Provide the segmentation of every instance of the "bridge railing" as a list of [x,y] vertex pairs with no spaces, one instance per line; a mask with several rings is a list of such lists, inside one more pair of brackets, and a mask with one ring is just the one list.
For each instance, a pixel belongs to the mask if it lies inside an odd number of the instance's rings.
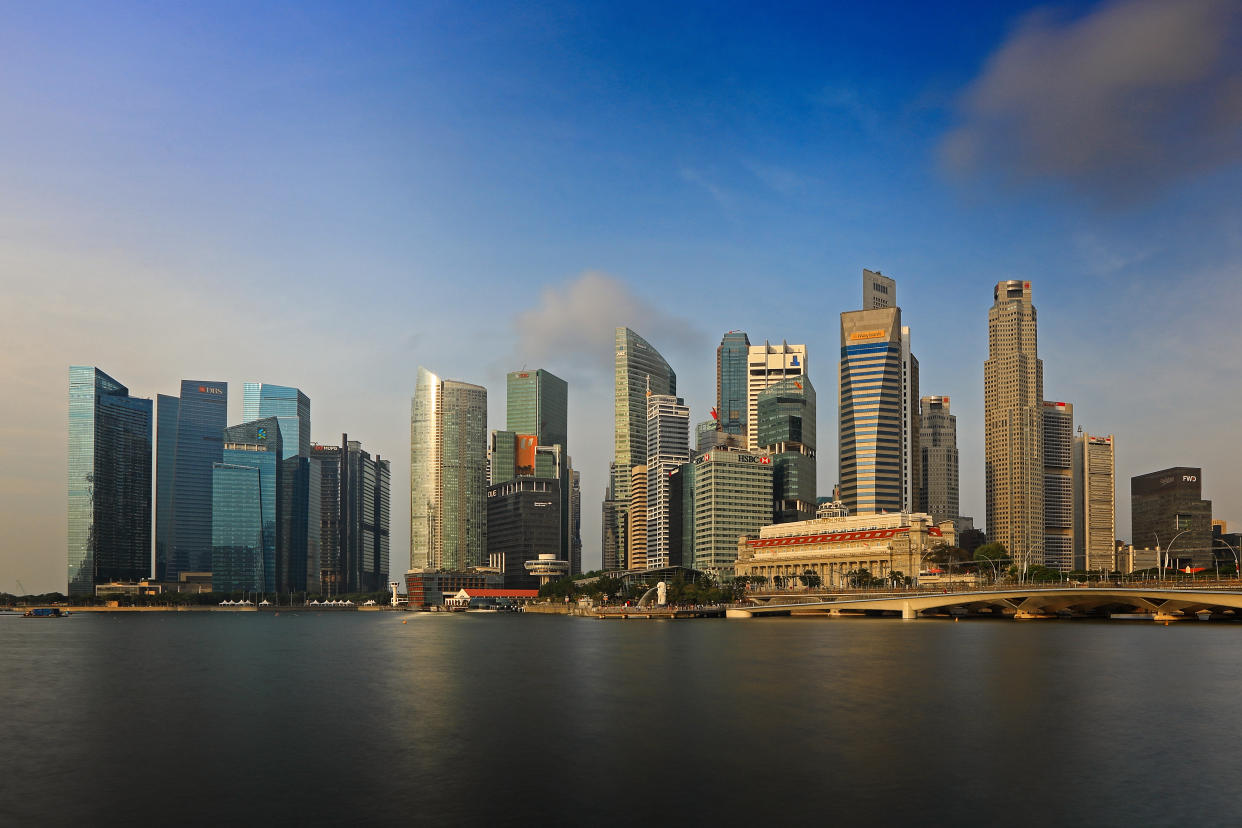
[[870,597],[890,597],[951,593],[1060,590],[1071,589],[1156,589],[1242,591],[1242,582],[1235,578],[1199,579],[1173,578],[1104,579],[1085,581],[1029,581],[1001,580],[994,583],[981,584],[970,582],[941,582],[931,585],[916,585],[897,587],[876,587],[854,588],[850,587],[777,589],[773,588],[750,590],[745,594],[749,597],[802,596],[811,597],[824,595]]

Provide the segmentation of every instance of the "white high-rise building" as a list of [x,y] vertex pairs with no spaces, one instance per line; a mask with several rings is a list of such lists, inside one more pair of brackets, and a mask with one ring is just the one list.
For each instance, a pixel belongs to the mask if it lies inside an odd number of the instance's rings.
[[673,470],[690,460],[689,438],[690,410],[681,399],[673,395],[654,394],[647,397],[647,472],[646,567],[652,569],[670,566],[670,486],[669,477]]
[[749,347],[747,365],[747,416],[746,443],[748,451],[754,452],[758,450],[757,410],[759,393],[769,386],[788,377],[799,377],[807,374],[807,350],[805,345],[791,345],[784,343],[776,347],[766,343]]
[[443,379],[420,366],[411,411],[411,525],[410,560],[412,569],[458,570],[486,563],[487,411],[486,388],[472,384]]

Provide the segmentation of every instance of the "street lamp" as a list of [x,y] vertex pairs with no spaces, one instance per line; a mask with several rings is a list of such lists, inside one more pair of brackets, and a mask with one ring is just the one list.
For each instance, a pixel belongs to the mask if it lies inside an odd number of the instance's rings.
[[1221,538],[1214,538],[1214,542],[1220,543],[1230,550],[1235,558],[1236,573],[1239,580],[1242,580],[1242,559],[1240,559],[1240,553],[1238,548],[1233,546]]
[[[1159,537],[1157,532],[1153,532],[1157,542],[1158,564],[1158,571],[1160,579],[1163,580],[1163,571],[1164,567],[1163,563],[1164,557],[1161,553],[1161,547]],[[1189,528],[1177,533],[1172,539],[1166,551],[1171,559],[1171,550],[1173,545],[1178,538],[1190,531]]]

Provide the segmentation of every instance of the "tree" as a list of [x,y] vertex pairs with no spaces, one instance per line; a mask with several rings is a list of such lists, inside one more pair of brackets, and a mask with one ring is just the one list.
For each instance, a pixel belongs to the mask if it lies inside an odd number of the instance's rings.
[[785,580],[784,576],[778,575],[773,575],[772,580],[773,586],[778,589],[783,589],[785,586]]
[[822,583],[822,578],[817,574],[810,570],[806,570],[800,577],[805,586],[811,589],[817,589]]
[[912,585],[913,581],[912,577],[903,575],[905,574],[898,570],[892,570],[888,576],[888,580],[895,586],[908,586]]
[[873,576],[867,568],[861,568],[846,573],[845,579],[847,584],[856,588],[866,588],[884,585],[884,580]]

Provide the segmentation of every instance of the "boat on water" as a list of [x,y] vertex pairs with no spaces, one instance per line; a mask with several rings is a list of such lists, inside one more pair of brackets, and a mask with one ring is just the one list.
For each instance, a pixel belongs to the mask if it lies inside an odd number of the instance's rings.
[[31,618],[48,618],[69,617],[70,611],[63,611],[58,607],[41,607],[27,610],[22,617]]

